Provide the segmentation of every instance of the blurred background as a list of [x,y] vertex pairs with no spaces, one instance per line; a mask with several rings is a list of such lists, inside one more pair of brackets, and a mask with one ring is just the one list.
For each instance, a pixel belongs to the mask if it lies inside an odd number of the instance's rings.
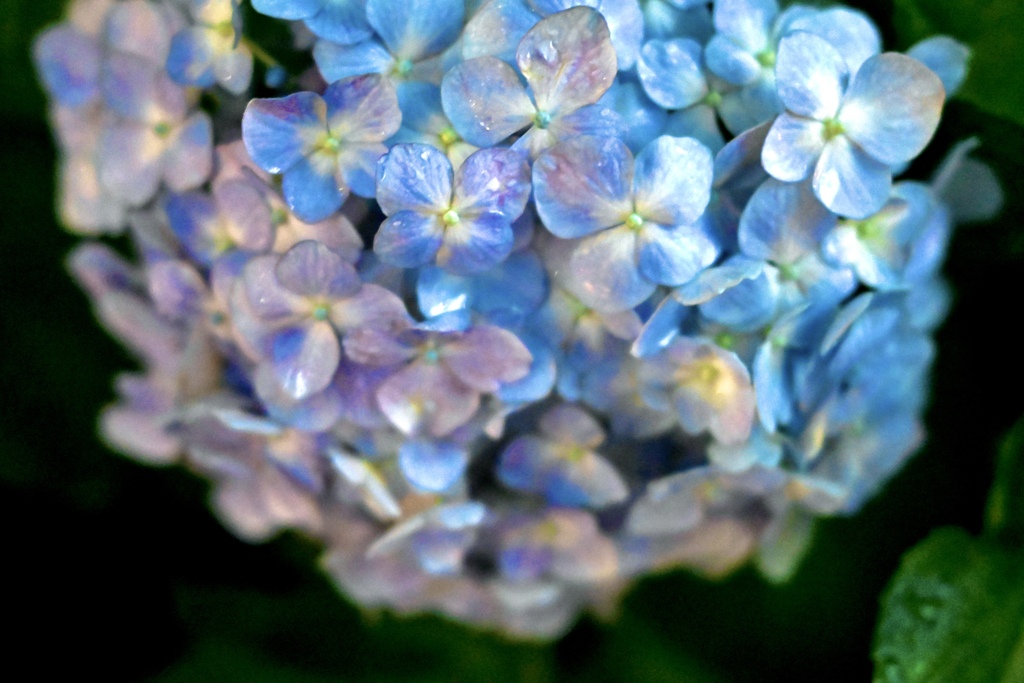
[[0,0],[0,140],[0,517],[6,537],[4,615],[16,634],[2,649],[43,676],[59,670],[98,673],[107,680],[330,681],[505,681],[865,681],[871,678],[870,648],[880,595],[904,552],[940,525],[979,530],[998,441],[1024,410],[1024,369],[1015,328],[1024,292],[1024,64],[1024,4],[1016,0],[895,0],[846,3],[870,13],[883,31],[887,48],[903,49],[931,32],[949,33],[976,49],[972,72],[960,99],[949,103],[936,139],[907,175],[924,179],[954,142],[976,134],[982,141],[977,156],[995,167],[1008,199],[1000,219],[960,228],[953,240],[946,271],[956,293],[951,315],[939,333],[927,445],[857,517],[824,521],[801,568],[787,585],[769,585],[748,568],[714,584],[679,571],[644,580],[631,591],[614,620],[583,619],[563,640],[550,644],[519,643],[429,616],[410,618],[360,611],[339,595],[316,567],[317,547],[292,534],[256,547],[226,533],[205,509],[205,483],[180,468],[156,469],[136,464],[108,450],[96,437],[96,413],[113,398],[112,377],[133,362],[94,322],[86,299],[64,272],[64,258],[78,239],[62,231],[54,218],[54,151],[28,53],[33,35],[63,14],[63,0]]

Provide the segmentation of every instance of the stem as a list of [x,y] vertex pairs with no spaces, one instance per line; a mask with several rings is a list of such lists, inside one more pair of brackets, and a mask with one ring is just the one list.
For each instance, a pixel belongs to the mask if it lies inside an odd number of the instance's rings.
[[249,37],[243,35],[240,42],[247,47],[256,59],[269,68],[282,67],[279,61],[277,60],[258,44]]

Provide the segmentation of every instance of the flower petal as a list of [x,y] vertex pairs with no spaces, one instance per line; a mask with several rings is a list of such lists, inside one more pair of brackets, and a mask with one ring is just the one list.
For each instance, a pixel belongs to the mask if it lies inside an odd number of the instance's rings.
[[337,179],[334,161],[325,155],[318,154],[308,158],[302,158],[284,173],[282,184],[282,191],[290,209],[298,218],[307,223],[314,223],[325,219],[338,210],[348,194],[348,189]]
[[530,125],[533,119],[535,108],[513,67],[495,57],[479,57],[461,63],[449,70],[442,80],[441,89],[443,109],[456,131],[467,141],[479,147],[490,147],[500,142],[512,134]]
[[639,252],[638,265],[640,273],[648,280],[660,284],[675,286],[688,282],[703,269],[711,265],[719,253],[715,246],[700,229],[684,225],[667,229],[655,224],[647,224],[639,233]]
[[403,433],[409,435],[428,433],[436,438],[444,437],[467,422],[479,407],[479,393],[459,381],[440,365],[414,362],[382,383],[377,392],[378,404],[391,423]]
[[462,30],[465,10],[465,0],[367,0],[366,7],[367,20],[389,49],[391,53],[402,59],[416,60],[441,52],[455,42]]
[[650,143],[637,157],[633,184],[634,190],[635,212],[645,219],[669,226],[695,223],[704,212],[710,200],[713,169],[712,155],[706,146],[692,138],[677,138],[669,136],[660,136]]
[[462,215],[471,217],[483,213],[500,215],[510,222],[516,219],[524,210],[531,191],[529,166],[523,155],[507,149],[494,148],[477,151],[467,158],[457,172],[455,178],[455,195],[452,208]]
[[383,222],[374,239],[374,251],[384,262],[403,268],[417,267],[430,263],[441,246],[444,232],[440,219],[435,215],[426,215],[410,211],[400,211]]
[[813,186],[815,194],[824,205],[839,215],[857,219],[866,218],[881,208],[889,197],[892,181],[891,171],[887,166],[879,162],[844,136],[839,136],[826,145],[813,177]]
[[811,33],[798,32],[781,39],[776,67],[776,80],[779,97],[788,110],[799,116],[822,120],[835,116],[839,109],[849,74],[846,64],[839,52],[825,40]]
[[625,226],[605,231],[581,240],[576,247],[570,259],[569,270],[566,276],[573,291],[583,303],[598,311],[613,312],[635,307],[649,297],[655,288],[655,284],[641,275],[638,265],[638,234]]
[[381,143],[400,129],[401,113],[395,88],[391,81],[378,74],[367,74],[337,81],[328,86],[322,97],[327,106],[326,119],[330,133],[343,143]]
[[400,143],[392,146],[389,152],[378,162],[376,180],[377,200],[385,214],[390,216],[400,211],[414,211],[424,214],[441,214],[447,211],[452,202],[453,182],[452,165],[443,153],[430,145]]
[[324,80],[330,83],[347,78],[369,74],[388,74],[395,64],[394,57],[378,41],[370,39],[351,45],[343,45],[325,40],[317,41],[313,49],[314,60]]
[[320,96],[310,92],[299,92],[282,98],[254,99],[249,102],[242,119],[242,136],[249,155],[258,166],[271,173],[280,173],[290,168],[303,158],[309,150],[313,137],[326,129],[326,109]]
[[282,387],[292,398],[301,399],[320,392],[329,385],[340,360],[341,354],[340,343],[331,325],[325,322],[317,322],[306,326],[288,328],[274,335],[271,345],[271,358],[275,373]]
[[701,45],[687,38],[667,41],[654,40],[644,43],[637,66],[637,72],[645,91],[652,100],[666,109],[684,109],[702,100],[708,94],[708,85],[702,69]]
[[421,490],[436,493],[447,491],[462,477],[470,460],[466,450],[448,442],[435,442],[424,440],[405,441],[400,448],[398,462],[404,476],[415,487]]
[[871,156],[884,164],[893,165],[909,161],[920,153],[937,129],[946,93],[938,76],[927,67],[911,57],[895,53],[886,53],[867,59],[854,78],[839,116],[849,138],[856,142]]
[[777,118],[769,130],[761,156],[763,167],[773,177],[786,182],[795,182],[805,179],[810,173],[825,146],[824,127],[821,122],[784,113]]
[[456,225],[450,226],[444,231],[443,244],[437,255],[438,265],[456,274],[480,273],[503,261],[511,251],[513,244],[513,233],[509,221],[505,216],[495,213],[485,213],[461,221]]
[[524,36],[516,51],[516,60],[520,70],[530,85],[538,109],[553,114],[557,112],[567,113],[582,106],[595,103],[611,85],[617,72],[617,59],[606,21],[597,10],[585,7],[574,7],[541,20]]
[[539,157],[533,166],[533,182],[537,212],[547,228],[557,236],[565,238],[579,237],[624,222],[632,209],[632,190],[634,170],[633,157],[624,143],[618,139],[581,136],[558,144]]
[[281,257],[274,271],[280,284],[295,294],[308,297],[345,298],[353,295],[359,290],[361,283],[353,266],[327,247],[313,240],[306,240],[295,245]]

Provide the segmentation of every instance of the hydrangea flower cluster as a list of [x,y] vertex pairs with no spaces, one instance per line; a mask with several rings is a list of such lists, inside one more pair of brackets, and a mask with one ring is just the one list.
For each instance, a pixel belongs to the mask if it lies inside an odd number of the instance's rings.
[[[355,602],[405,611],[430,610],[516,634],[545,637],[563,632],[583,609],[607,609],[634,577],[680,565],[715,577],[751,560],[771,579],[789,576],[807,545],[814,517],[854,512],[919,447],[935,331],[950,299],[939,273],[953,224],[995,210],[999,186],[961,143],[931,181],[895,180],[933,137],[944,103],[964,79],[969,51],[950,37],[932,38],[904,53],[882,52],[879,32],[865,15],[847,7],[780,6],[768,0],[250,0],[74,0],[67,19],[37,38],[34,58],[48,94],[60,152],[60,215],[70,230],[96,237],[75,249],[68,262],[103,322],[139,359],[143,368],[117,378],[118,400],[102,412],[101,431],[112,445],[148,463],[184,463],[212,479],[212,506],[226,525],[249,541],[294,528],[323,542],[325,567]],[[288,73],[245,31],[254,12],[288,21],[296,41],[289,49],[307,69]],[[136,254],[129,260],[97,238],[128,230]]]

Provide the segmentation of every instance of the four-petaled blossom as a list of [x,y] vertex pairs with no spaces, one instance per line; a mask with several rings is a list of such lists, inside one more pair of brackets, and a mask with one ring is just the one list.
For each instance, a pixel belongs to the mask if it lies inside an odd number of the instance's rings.
[[208,87],[218,84],[233,94],[240,94],[248,88],[253,71],[253,55],[246,44],[241,43],[241,15],[238,0],[191,0],[189,6],[195,25],[176,33],[171,42],[167,63],[167,71],[175,81],[184,85]]
[[523,37],[516,52],[516,62],[529,87],[524,87],[516,70],[496,57],[480,57],[465,61],[449,70],[442,82],[442,104],[457,133],[472,144],[483,147],[495,145],[516,132],[525,131],[514,145],[534,157],[557,141],[579,135],[619,135],[624,133],[621,118],[611,109],[595,104],[610,86],[616,74],[615,54],[605,21],[599,13],[587,7],[577,7],[554,15],[539,22]]
[[777,67],[778,94],[787,110],[774,121],[761,156],[765,170],[780,181],[793,182],[812,176],[815,195],[833,212],[852,218],[865,218],[881,208],[888,198],[892,181],[892,168],[916,157],[930,140],[938,124],[945,96],[941,81],[931,70],[912,58],[894,52],[869,57],[851,78],[844,58],[829,42],[809,33],[795,33],[780,43]]
[[493,148],[475,152],[454,172],[446,156],[432,146],[420,144],[396,144],[380,162],[377,173],[377,199],[387,218],[378,230],[374,242],[374,251],[386,262],[403,267],[417,267],[433,262],[455,273],[470,273],[485,270],[504,260],[512,248],[513,240],[512,222],[522,213],[530,193],[529,169],[523,155],[508,149]]
[[281,98],[255,99],[249,103],[242,120],[242,134],[247,150],[255,163],[267,172],[283,174],[282,188],[289,206],[300,219],[309,222],[322,220],[337,210],[351,191],[360,196],[372,197],[374,193],[374,177],[377,160],[388,150],[382,142],[399,130],[401,115],[394,87],[379,75],[368,75],[342,80],[330,85],[321,96],[311,92],[301,92]]
[[574,291],[584,303],[598,310],[614,311],[632,308],[648,298],[659,284],[680,285],[714,261],[718,249],[700,229],[693,226],[709,203],[713,164],[709,150],[694,139],[661,136],[648,145],[635,160],[623,142],[614,138],[579,137],[558,144],[536,160],[533,173],[537,211],[548,230],[562,239],[581,238],[569,262],[569,278]]

